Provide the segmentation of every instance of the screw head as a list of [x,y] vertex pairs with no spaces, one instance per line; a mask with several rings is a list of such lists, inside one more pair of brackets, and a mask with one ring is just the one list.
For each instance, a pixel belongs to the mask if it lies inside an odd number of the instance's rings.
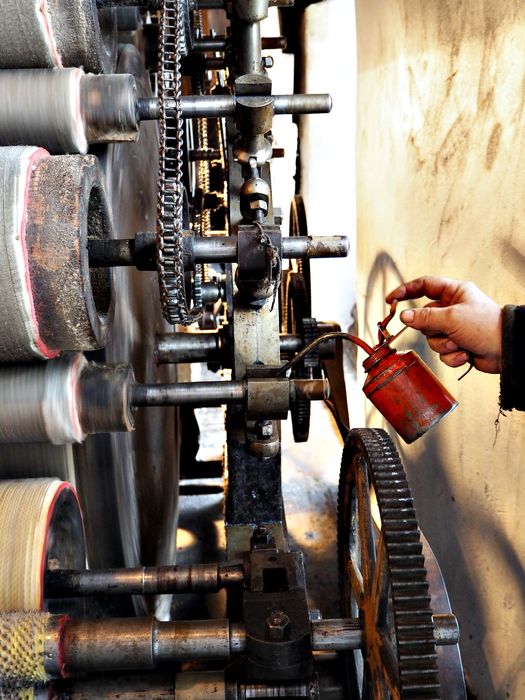
[[272,56],[266,56],[262,58],[263,67],[266,69],[268,68],[272,68],[274,64],[274,60]]

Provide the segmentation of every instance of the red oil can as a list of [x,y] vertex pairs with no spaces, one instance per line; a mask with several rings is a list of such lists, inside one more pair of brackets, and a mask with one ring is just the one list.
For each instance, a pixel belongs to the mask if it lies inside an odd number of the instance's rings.
[[362,389],[367,397],[392,426],[405,442],[411,443],[434,426],[456,407],[458,403],[414,351],[398,352],[390,346],[388,342],[376,346],[363,363],[363,368],[368,375]]

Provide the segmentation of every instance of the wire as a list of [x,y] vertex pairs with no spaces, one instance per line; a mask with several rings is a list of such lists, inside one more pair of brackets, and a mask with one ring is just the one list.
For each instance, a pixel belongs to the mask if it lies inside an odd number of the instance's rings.
[[372,347],[358,337],[341,331],[337,332],[334,331],[321,335],[305,347],[293,358],[279,369],[278,374],[283,374],[304,358],[308,354],[321,344],[329,340],[339,338],[353,343],[359,346],[370,356],[374,351]]

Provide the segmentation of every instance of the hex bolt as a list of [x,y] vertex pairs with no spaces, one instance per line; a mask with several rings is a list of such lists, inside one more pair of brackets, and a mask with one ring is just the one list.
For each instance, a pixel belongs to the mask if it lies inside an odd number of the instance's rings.
[[266,56],[262,58],[262,64],[265,69],[272,68],[274,64],[274,60],[272,56]]
[[270,614],[266,620],[266,627],[269,638],[276,641],[279,640],[283,640],[288,632],[291,625],[290,619],[286,613],[280,610],[275,610]]

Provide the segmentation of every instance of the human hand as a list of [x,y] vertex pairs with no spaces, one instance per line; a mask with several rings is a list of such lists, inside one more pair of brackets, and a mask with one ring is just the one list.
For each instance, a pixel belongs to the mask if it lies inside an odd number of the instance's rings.
[[473,360],[474,365],[478,370],[489,373],[499,373],[501,369],[501,340],[502,310],[494,301],[482,292],[472,283],[434,276],[424,276],[401,285],[385,296],[388,302],[427,297],[433,301],[422,308],[404,310],[400,316],[401,321],[410,327],[419,330],[426,336],[430,348],[439,354],[442,361],[450,367],[459,367]]

